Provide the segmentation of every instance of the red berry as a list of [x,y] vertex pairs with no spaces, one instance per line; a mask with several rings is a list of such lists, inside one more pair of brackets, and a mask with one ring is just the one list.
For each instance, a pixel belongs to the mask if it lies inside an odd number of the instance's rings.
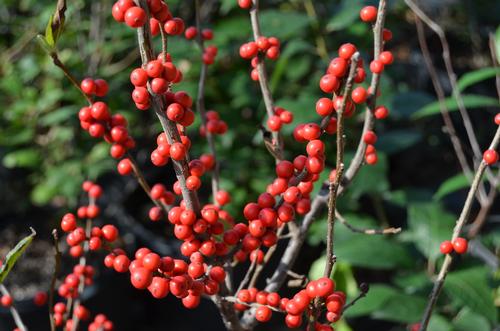
[[149,292],[151,293],[154,298],[159,299],[163,298],[167,296],[169,292],[169,282],[166,278],[160,277],[153,277],[151,283],[148,287]]
[[266,306],[261,306],[257,308],[255,315],[255,317],[258,321],[262,322],[266,322],[270,320],[272,316],[272,312],[271,309]]
[[10,307],[12,305],[13,301],[12,297],[9,295],[4,295],[0,298],[0,302],[3,307]]
[[148,78],[148,74],[147,73],[144,69],[140,68],[135,68],[130,75],[130,80],[131,82],[134,86],[145,87],[147,83]]
[[186,153],[186,148],[182,143],[176,142],[172,144],[170,148],[170,155],[172,158],[173,159],[179,161],[183,159],[185,157]]
[[151,271],[147,269],[142,267],[138,267],[133,271],[131,273],[131,282],[134,287],[138,289],[145,289],[151,284],[152,280],[152,273]]
[[135,6],[126,10],[124,17],[125,23],[129,26],[135,28],[143,27],[146,22],[147,18],[145,11],[142,8]]
[[440,250],[442,254],[450,254],[453,250],[453,245],[450,241],[446,240],[447,241],[443,241],[440,246]]
[[321,90],[326,93],[332,93],[338,89],[340,85],[340,82],[337,77],[331,74],[327,74],[322,77],[319,84]]
[[48,296],[46,292],[37,292],[34,297],[33,300],[34,304],[38,306],[42,306],[46,304],[48,297]]
[[118,163],[117,168],[120,175],[129,175],[132,171],[132,164],[130,160],[128,159],[123,159]]
[[365,88],[361,87],[358,87],[354,89],[351,94],[352,101],[357,104],[360,104],[365,102],[367,97],[367,92]]
[[190,40],[194,39],[197,35],[198,32],[197,31],[196,27],[188,27],[185,31],[185,35],[186,39]]
[[466,239],[464,238],[458,237],[452,242],[453,246],[454,249],[457,254],[465,254],[468,248],[468,243]]
[[238,0],[238,4],[240,8],[244,9],[248,9],[251,8],[252,4],[252,0]]
[[328,67],[328,73],[333,75],[337,77],[342,77],[344,76],[346,72],[348,67],[346,59],[339,57],[334,59],[330,62],[330,63]]
[[496,125],[500,125],[500,113],[499,113],[495,115],[494,121]]
[[108,224],[103,226],[102,229],[103,236],[107,241],[112,242],[116,240],[118,236],[118,229],[113,225]]
[[95,92],[96,96],[100,97],[104,97],[108,92],[109,90],[109,86],[107,82],[105,80],[101,79],[96,79],[95,82],[96,86],[96,90]]
[[93,79],[91,78],[86,78],[82,80],[80,86],[81,89],[85,94],[90,95],[95,94],[96,90],[96,85]]
[[381,52],[379,56],[379,60],[385,65],[389,65],[393,63],[393,56],[391,52],[389,51],[383,51],[385,52]]
[[334,109],[332,100],[328,98],[320,98],[316,103],[316,111],[319,115],[324,117],[330,115],[333,111]]
[[363,141],[367,144],[374,145],[377,140],[377,138],[376,134],[372,131],[367,131],[363,136]]
[[349,43],[346,43],[341,46],[338,51],[339,57],[340,57],[346,60],[350,60],[350,59],[357,49],[356,48],[353,44]]
[[316,281],[316,294],[321,297],[325,298],[334,292],[335,288],[335,282],[329,278],[325,277],[321,278]]
[[374,114],[375,118],[379,119],[383,119],[387,117],[389,113],[389,110],[384,106],[379,106],[375,109]]
[[489,149],[483,153],[483,159],[486,164],[489,165],[495,164],[498,160],[499,156],[497,152],[495,150]]
[[376,7],[372,6],[366,6],[360,10],[360,17],[362,21],[367,22],[372,22],[376,20],[378,11]]
[[373,60],[370,64],[370,71],[374,73],[375,74],[381,74],[384,69],[384,65],[382,61],[380,60]]

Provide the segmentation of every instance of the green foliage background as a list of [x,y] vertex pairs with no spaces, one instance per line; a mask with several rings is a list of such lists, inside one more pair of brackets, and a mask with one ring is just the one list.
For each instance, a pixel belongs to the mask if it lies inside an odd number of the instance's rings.
[[[394,40],[387,45],[394,52],[396,60],[383,77],[380,103],[390,107],[391,118],[377,124],[379,161],[376,166],[364,167],[346,194],[339,201],[341,211],[352,225],[364,227],[403,226],[403,233],[394,237],[364,236],[337,225],[335,246],[338,260],[334,275],[340,287],[353,297],[360,281],[372,282],[369,295],[349,310],[338,331],[361,330],[373,320],[389,321],[385,330],[403,330],[420,319],[431,284],[429,277],[440,265],[439,243],[448,238],[462,204],[467,183],[462,176],[447,135],[443,131],[439,111],[418,46],[412,17],[402,1],[391,1],[386,27],[394,32]],[[43,32],[56,2],[45,0],[4,0],[0,7],[1,58],[0,99],[0,157],[2,161],[0,192],[2,215],[14,215],[42,207],[75,206],[82,181],[87,178],[96,179],[114,173],[115,161],[109,157],[107,144],[93,140],[79,128],[77,111],[85,102],[33,40],[36,33]],[[233,200],[229,210],[238,216],[245,202],[255,198],[273,178],[273,161],[263,146],[258,129],[264,110],[258,86],[249,79],[249,64],[237,57],[239,45],[249,40],[251,33],[247,13],[237,8],[235,0],[224,0],[215,3],[209,15],[219,52],[216,63],[209,71],[206,106],[218,111],[230,127],[230,133],[216,140],[221,166],[222,188],[231,192]],[[357,20],[359,9],[371,1],[355,0],[325,1],[264,1],[261,18],[264,34],[282,39],[282,56],[269,66],[271,88],[278,105],[293,111],[296,123],[318,119],[314,109],[315,100],[322,96],[317,83],[329,62],[318,55],[318,43],[324,41],[330,58],[342,42],[355,42],[366,62],[370,60],[371,28]],[[137,111],[130,99],[129,72],[139,63],[134,31],[111,20],[110,12],[112,2],[75,0],[68,3],[66,26],[58,45],[61,59],[77,77],[103,77],[111,84],[107,101],[113,111],[124,113],[138,142],[137,155],[147,159],[159,127],[151,114]],[[495,130],[491,119],[499,107],[493,76],[499,72],[491,67],[487,42],[488,32],[494,32],[499,22],[500,3],[485,1],[452,1],[453,6],[427,3],[426,9],[441,23],[448,33],[462,89],[482,146],[486,146]],[[497,270],[493,270],[480,259],[469,255],[459,259],[450,274],[429,330],[486,331],[498,326],[498,308],[500,301]],[[176,87],[196,96],[200,54],[194,44],[178,37],[169,41],[169,49],[177,65],[184,71],[185,81]],[[498,223],[491,221],[478,240],[492,253],[498,252],[500,240]],[[352,152],[359,137],[363,109],[358,109],[357,115],[348,122],[346,148]],[[313,226],[307,243],[322,248],[326,224],[321,218]],[[169,1],[171,9],[193,24],[192,1]],[[192,156],[209,150],[197,133],[197,123],[191,131],[193,143]],[[304,151],[288,134],[286,141],[289,159]],[[435,62],[441,68],[439,42],[429,35]],[[310,277],[322,274],[322,257],[311,266]],[[448,99],[450,111],[458,110],[454,100]],[[453,119],[458,126],[461,118],[454,113]],[[331,157],[326,163],[330,169],[335,162]],[[287,126],[284,132],[290,134],[294,126]],[[491,220],[500,209],[493,207]],[[334,154],[331,143],[327,153]],[[461,128],[459,135],[466,141]],[[164,169],[163,177],[171,173]]]

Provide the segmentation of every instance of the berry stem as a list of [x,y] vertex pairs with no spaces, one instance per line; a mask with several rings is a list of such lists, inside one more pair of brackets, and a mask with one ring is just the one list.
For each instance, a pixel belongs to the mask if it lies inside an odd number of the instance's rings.
[[[474,176],[474,178],[468,193],[462,210],[454,228],[451,240],[452,242],[457,238],[458,238],[462,230],[468,219],[475,197],[477,191],[482,180],[483,175],[488,166],[483,159],[479,165]],[[446,255],[446,256],[437,278],[434,283],[433,289],[430,294],[429,299],[420,324],[419,331],[426,331],[434,307],[445,281],[448,272],[453,260],[453,255],[451,254]],[[496,149],[500,142],[500,126],[496,132],[494,137],[488,149]]]
[[[186,183],[186,179],[189,175],[189,170],[187,156],[185,158],[179,161],[173,160],[174,170],[181,186],[182,194],[184,200],[187,208],[192,210],[198,214],[200,209],[200,204],[196,192],[188,190]],[[156,95],[152,93],[151,103],[170,144],[181,141],[179,133],[176,124],[168,119],[165,114],[165,101],[163,97]],[[154,59],[154,55],[151,40],[151,33],[148,24],[143,27],[137,28],[138,42],[143,67],[150,61]],[[145,0],[136,0],[137,4],[146,11],[148,17],[149,19],[149,11],[148,6]]]
[[[20,315],[17,310],[14,306],[14,304],[12,304],[9,309],[12,316],[17,327],[21,331],[26,331],[28,330],[24,323],[23,322]],[[7,288],[2,284],[0,284],[0,293],[4,296],[11,296]]]
[[[274,101],[269,86],[267,74],[264,59],[259,55],[257,65],[257,69],[259,76],[259,83],[264,101],[266,110],[268,117],[272,117],[274,114]],[[250,11],[251,24],[255,41],[262,36],[260,28],[259,17],[259,0],[252,0],[253,5]],[[275,156],[277,162],[283,159],[283,141],[281,135],[277,132],[272,131],[273,140],[272,145],[274,151],[273,156]]]
[[[201,71],[198,86],[198,93],[196,101],[198,111],[199,111],[202,120],[202,124],[206,129],[207,123],[205,103],[205,88],[208,69],[208,65],[203,61],[201,61]],[[219,190],[219,164],[217,157],[214,137],[212,133],[206,130],[206,136],[210,152],[214,159],[214,167],[213,167],[211,180],[213,200],[214,204],[218,205],[216,198],[216,195]],[[198,30],[197,39],[197,43],[203,55],[205,49],[204,42],[202,37],[201,18],[201,9],[199,0],[195,0],[196,28]]]
[[57,229],[53,229],[52,234],[54,246],[54,259],[55,263],[54,270],[51,280],[48,301],[49,317],[50,321],[51,331],[55,331],[56,329],[55,321],[53,316],[54,312],[53,308],[54,306],[54,299],[55,287],[58,275],[60,270],[61,260],[61,254],[59,248],[59,239]]
[[392,227],[380,229],[365,229],[356,227],[352,225],[336,210],[335,212],[335,216],[338,221],[345,226],[350,230],[353,232],[358,233],[369,235],[379,235],[392,234],[396,234],[401,232],[401,228],[400,227],[396,228]]

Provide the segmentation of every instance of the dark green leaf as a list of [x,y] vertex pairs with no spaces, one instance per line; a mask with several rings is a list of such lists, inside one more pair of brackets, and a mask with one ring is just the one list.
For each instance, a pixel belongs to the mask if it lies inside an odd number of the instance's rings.
[[407,149],[414,145],[422,139],[422,135],[419,131],[415,130],[397,130],[386,132],[380,136],[377,142],[377,150],[384,152],[390,155]]
[[393,296],[397,295],[398,290],[386,285],[378,284],[374,284],[370,286],[368,294],[345,312],[345,316],[349,318],[368,315],[372,313],[377,310],[384,305],[384,302]]
[[463,174],[458,174],[454,176],[449,178],[441,184],[437,192],[435,193],[433,198],[439,200],[445,196],[449,194],[469,186],[470,185],[469,181],[465,175]]
[[453,326],[456,331],[468,331],[472,330],[477,331],[491,331],[491,326],[488,321],[485,317],[479,314],[475,313],[468,308],[464,308],[453,320]]
[[445,240],[450,238],[455,221],[455,217],[447,212],[437,203],[429,203],[425,204],[413,204],[408,207],[408,221],[409,231],[404,233],[404,238],[414,242],[423,255],[429,258],[435,259],[440,256],[439,247],[440,243]]
[[487,68],[483,68],[464,74],[458,81],[458,89],[461,91],[465,90],[468,87],[484,80],[495,77],[498,74],[500,74],[500,68],[488,67]]
[[288,39],[293,36],[303,35],[310,20],[308,16],[304,13],[288,11],[270,10],[260,11],[260,21],[262,26],[262,30],[266,32],[266,35],[275,36],[284,40]]
[[348,192],[353,195],[351,196],[355,199],[359,198],[361,195],[371,193],[381,193],[386,192],[389,188],[389,183],[387,179],[387,157],[382,153],[378,153],[378,162],[374,165],[362,167],[353,181]]
[[[464,106],[468,108],[494,107],[498,107],[499,103],[497,99],[480,95],[463,95]],[[412,118],[417,119],[429,116],[436,115],[440,113],[440,105],[438,101],[435,101],[425,106],[412,115]],[[458,110],[458,105],[456,99],[453,97],[449,97],[444,100],[447,110],[450,112]]]
[[444,286],[444,289],[449,296],[458,302],[458,304],[467,306],[473,311],[487,318],[493,325],[497,320],[497,312],[493,300],[492,290],[488,285],[488,272],[487,268],[477,267],[449,273]]
[[6,256],[2,266],[0,268],[0,284],[2,283],[9,273],[19,258],[30,244],[37,233],[31,228],[31,234],[20,241],[18,243]]
[[391,117],[394,116],[394,118],[410,118],[413,114],[426,105],[434,101],[434,98],[429,94],[424,92],[416,91],[406,92],[396,94],[393,98],[391,102]]
[[338,31],[344,29],[356,21],[359,17],[359,13],[363,6],[366,1],[362,0],[343,0],[341,4],[339,9],[328,22],[326,27],[328,31]]

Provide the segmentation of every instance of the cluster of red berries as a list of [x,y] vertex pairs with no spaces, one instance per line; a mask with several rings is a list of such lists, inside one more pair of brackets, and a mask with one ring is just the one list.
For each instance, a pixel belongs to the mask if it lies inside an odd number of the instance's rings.
[[[239,311],[244,311],[250,308],[252,303],[256,303],[259,305],[256,310],[255,317],[259,322],[266,322],[270,320],[273,310],[286,313],[285,320],[286,325],[290,328],[297,328],[302,325],[303,317],[303,313],[310,314],[309,306],[314,300],[319,298],[324,300],[326,309],[326,318],[330,323],[334,323],[340,319],[345,301],[345,294],[340,291],[335,291],[335,282],[328,278],[324,277],[317,280],[312,281],[307,284],[306,289],[301,290],[290,299],[285,297],[281,298],[279,294],[274,292],[259,291],[255,288],[243,289],[237,293],[237,301],[234,305],[235,309]],[[327,324],[317,324],[314,330],[334,330]]]
[[[206,65],[210,65],[214,63],[216,56],[218,52],[218,48],[213,45],[209,45],[203,48],[203,52],[202,59]],[[198,35],[198,30],[195,26],[191,26],[186,29],[184,34],[186,39],[191,40],[195,39]],[[201,32],[201,38],[203,41],[212,40],[213,38],[213,31],[210,29],[203,29]]]
[[[110,154],[113,158],[120,159],[130,149],[135,147],[135,141],[128,134],[127,125],[127,121],[123,115],[119,114],[111,115],[107,104],[101,101],[97,101],[88,106],[81,108],[78,114],[81,127],[89,133],[94,138],[104,137],[104,140],[112,145],[110,149]],[[100,97],[105,96],[108,91],[108,85],[104,80],[100,79],[94,80],[90,78],[86,78],[81,81],[80,87],[83,92],[90,96],[94,95]]]
[[453,252],[454,251],[458,254],[463,254],[467,252],[468,247],[468,243],[466,239],[464,238],[459,237],[452,241],[447,240],[442,242],[440,246],[440,250],[442,254],[449,254]]
[[283,124],[289,124],[293,122],[293,113],[281,107],[274,107],[274,115],[269,117],[267,120],[267,125],[269,129],[269,130],[277,132],[281,130]]
[[[77,217],[72,213],[68,213],[63,216],[60,223],[61,229],[67,234],[66,241],[70,248],[69,252],[72,257],[81,257],[84,253],[83,244],[90,250],[94,251],[103,248],[103,240],[110,243],[116,240],[118,236],[118,230],[115,226],[108,224],[101,227],[95,226],[90,229],[90,233],[86,233],[86,230],[82,226],[78,226],[77,218],[91,220],[98,216],[99,212],[99,208],[95,205],[95,200],[102,196],[102,188],[98,185],[90,181],[85,181],[82,185],[83,191],[87,192],[90,201],[89,205],[80,207],[77,212]],[[59,296],[68,300],[77,298],[81,287],[93,284],[93,278],[95,274],[95,269],[90,265],[79,263],[74,266],[72,272],[66,275],[63,281],[58,287],[58,292]],[[56,326],[61,326],[64,324],[66,330],[72,330],[73,324],[73,320],[67,317],[67,304],[63,302],[57,302],[53,308],[54,314],[53,316]],[[113,323],[102,314],[96,316],[95,320],[89,327],[89,331],[98,329],[113,330]],[[73,312],[74,316],[80,320],[88,320],[90,317],[90,311],[84,306],[80,304],[75,306]],[[35,297],[35,300],[45,303],[47,298],[44,292],[45,296],[41,295]]]
[[190,264],[180,259],[174,259],[168,256],[161,257],[147,248],[140,248],[136,252],[132,261],[122,252],[114,252],[106,256],[105,261],[105,266],[112,267],[118,272],[130,272],[130,279],[133,286],[138,289],[147,289],[154,298],[160,299],[165,297],[170,293],[180,299],[185,307],[192,309],[198,307],[202,294],[211,295],[215,295],[219,290],[220,284],[224,281],[226,274],[223,268],[219,266],[208,267],[201,252],[194,252],[190,254]]
[[114,330],[114,327],[113,322],[108,319],[106,315],[102,314],[97,314],[94,319],[92,323],[90,323],[88,327],[88,331],[100,331],[98,330],[110,331]]
[[206,125],[200,126],[200,135],[204,137],[207,132],[214,135],[222,135],[226,133],[228,129],[228,125],[224,120],[220,119],[220,114],[213,110],[209,110],[205,114]]
[[239,52],[240,56],[244,59],[251,60],[251,64],[252,68],[251,75],[252,80],[257,81],[259,80],[259,74],[257,68],[259,61],[259,54],[263,54],[267,58],[271,60],[275,60],[279,58],[280,52],[280,42],[278,38],[274,37],[268,37],[260,36],[256,41],[252,41],[244,44],[240,46]]
[[[137,68],[132,71],[130,75],[130,81],[135,87],[132,93],[132,98],[135,103],[137,108],[141,110],[147,110],[150,106],[150,95],[148,89],[148,85],[152,92],[157,95],[165,95],[170,102],[170,103],[177,102],[175,97],[169,90],[170,84],[177,83],[182,80],[182,72],[176,68],[172,61],[170,54],[167,53],[165,58],[161,52],[156,60],[152,60],[147,64],[145,68]],[[177,115],[177,122],[186,122],[190,124],[189,122],[192,116],[186,115],[186,117],[183,112]],[[189,103],[190,97],[185,106],[189,108],[192,104],[192,99]]]
[[[161,0],[148,0],[147,2],[149,11],[152,16],[149,21],[149,25],[152,35],[156,35],[159,34],[161,27],[168,35],[180,35],[184,30],[184,23],[182,19],[172,16],[166,3]],[[117,22],[123,22],[133,28],[139,28],[144,26],[147,21],[147,15],[144,9],[138,6],[136,6],[133,0],[119,0],[112,6],[112,15]]]

